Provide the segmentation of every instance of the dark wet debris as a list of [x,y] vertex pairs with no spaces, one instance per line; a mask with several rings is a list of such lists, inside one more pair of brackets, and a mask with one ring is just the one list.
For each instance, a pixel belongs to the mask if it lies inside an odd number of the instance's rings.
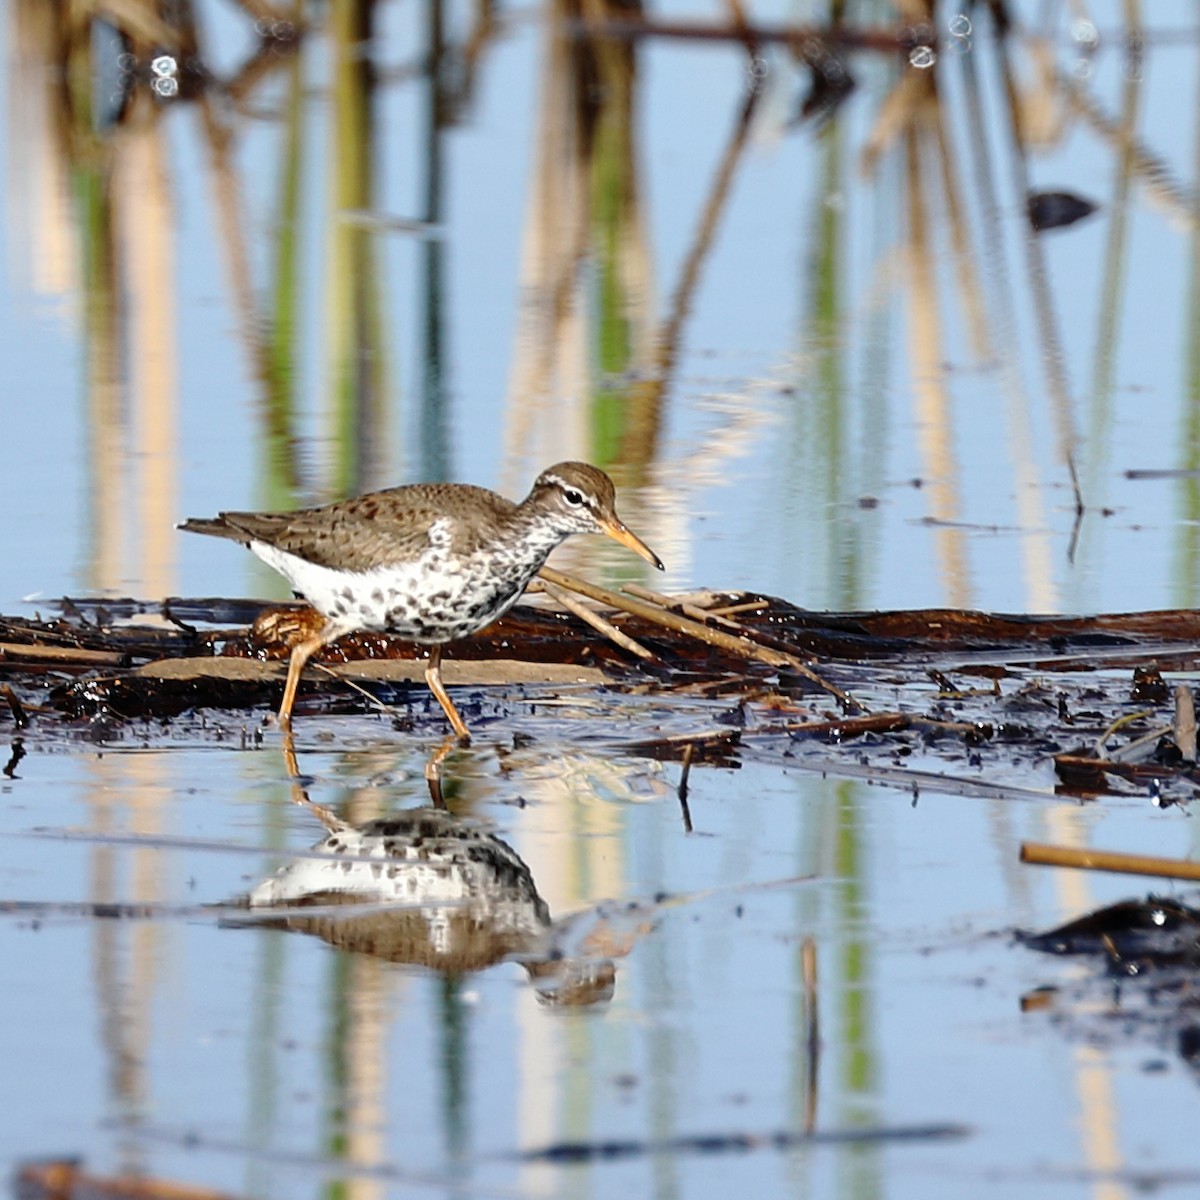
[[1104,907],[1042,933],[1017,932],[1018,941],[1032,950],[1059,957],[1091,959],[1096,970],[1085,978],[1034,989],[1022,1002],[1023,1011],[1049,1014],[1063,1032],[1096,1045],[1140,1044],[1149,1039],[1176,1053],[1189,1066],[1200,1072],[1200,995],[1197,972],[1200,967],[1200,909],[1173,897],[1148,896],[1144,899],[1124,901]]
[[[636,657],[569,613],[523,604],[481,635],[450,646],[446,660],[462,672],[455,689],[483,727],[516,714],[537,716],[540,697],[561,697],[561,681],[605,697],[604,710],[637,696],[658,695],[662,703],[626,706],[618,739],[610,719],[587,730],[622,752],[695,764],[732,765],[747,756],[894,783],[898,773],[961,794],[1048,794],[1051,789],[1086,800],[1106,794],[1140,795],[1157,804],[1188,803],[1200,784],[1191,750],[1194,725],[1181,719],[1188,688],[1169,685],[1162,672],[1200,670],[1200,614],[1186,610],[1071,617],[992,614],[954,610],[816,613],[758,593],[708,593],[669,598],[657,611],[679,618],[679,629],[653,623],[643,598],[639,613],[608,612],[611,623],[654,653],[653,662]],[[246,742],[246,713],[265,720],[279,700],[283,659],[313,619],[305,605],[174,598],[164,603],[68,599],[51,621],[0,618],[0,728],[22,729],[30,751],[50,736],[98,740],[238,737],[221,713],[233,715]],[[439,732],[442,722],[421,680],[420,648],[383,634],[359,634],[337,641],[304,676],[298,714],[376,712],[399,704],[392,717],[419,734]],[[696,635],[707,622],[719,636],[713,645]],[[357,673],[352,681],[334,676],[338,666]],[[570,719],[588,722],[586,708]]]
[[1101,957],[1110,971],[1122,975],[1133,975],[1170,966],[1200,966],[1200,911],[1175,899],[1151,895],[1143,900],[1128,900],[1102,908],[1043,933],[1018,933],[1019,939],[1032,949],[1059,955],[1092,955]]

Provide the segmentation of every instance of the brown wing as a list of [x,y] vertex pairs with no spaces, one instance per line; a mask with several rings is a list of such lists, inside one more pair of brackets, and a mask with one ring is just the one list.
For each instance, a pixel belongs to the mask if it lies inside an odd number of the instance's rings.
[[214,520],[192,519],[181,525],[184,530],[246,542],[261,541],[318,565],[360,572],[417,557],[429,544],[428,532],[433,523],[444,518],[458,518],[453,527],[455,547],[466,550],[478,543],[485,528],[512,511],[514,504],[495,493],[468,485],[415,484],[373,493],[322,507],[283,513],[224,512]]

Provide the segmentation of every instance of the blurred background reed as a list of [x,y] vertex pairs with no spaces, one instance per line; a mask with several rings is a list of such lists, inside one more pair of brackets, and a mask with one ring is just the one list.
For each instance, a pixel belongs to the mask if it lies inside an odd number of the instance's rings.
[[[1122,445],[1121,350],[1131,339],[1130,205],[1143,194],[1191,264],[1194,199],[1175,140],[1158,147],[1138,131],[1145,35],[1134,4],[1106,34],[1050,5],[1026,26],[1002,3],[971,10],[836,4],[787,21],[774,11],[646,14],[638,4],[554,3],[538,29],[520,128],[497,137],[467,132],[487,120],[487,66],[522,34],[522,16],[487,3],[265,0],[229,5],[129,0],[12,0],[8,7],[8,231],[26,286],[70,316],[84,369],[82,424],[88,482],[75,587],[159,595],[179,589],[180,548],[171,530],[184,498],[282,508],[406,480],[474,477],[517,495],[545,462],[572,455],[600,463],[631,491],[630,513],[667,545],[678,583],[720,583],[695,564],[696,518],[733,506],[721,542],[742,545],[753,527],[773,582],[802,582],[797,599],[841,608],[886,600],[896,540],[917,542],[926,602],[1090,609],[1103,542]],[[1088,137],[1091,178],[1112,180],[1091,234],[1035,232],[1022,211],[1042,161]],[[504,294],[455,253],[457,245],[483,236],[518,155],[527,162],[520,223],[491,229],[520,259]],[[189,457],[187,401],[214,360],[240,375],[239,394],[211,400],[222,435]],[[1196,490],[1194,475],[1177,483],[1172,599],[1194,598]],[[648,110],[647,96],[709,66],[726,116],[697,127],[679,93]],[[220,338],[191,334],[196,255],[220,268]],[[454,174],[464,135],[506,163],[493,194],[463,190]],[[740,346],[756,306],[777,311],[783,261],[792,275],[784,344]],[[1074,295],[1051,239],[1091,238],[1095,292]],[[705,388],[704,358],[752,356],[751,372]],[[1194,404],[1172,418],[1187,453],[1162,465],[1194,471]],[[507,354],[477,361],[473,328],[510,329]],[[254,451],[234,479],[215,450],[229,439]],[[1012,527],[1011,546],[979,552],[976,527]],[[999,593],[987,583],[997,558],[1021,586]],[[1180,277],[1177,312],[1192,311],[1195,265]],[[224,492],[185,486],[195,469],[229,481]],[[780,225],[780,181],[805,216]],[[1195,395],[1194,354],[1181,347],[1182,388]],[[923,483],[919,501],[898,492],[905,470]],[[745,563],[717,548],[716,571]],[[668,200],[649,210],[645,195],[657,186]],[[677,163],[662,130],[679,129]],[[754,504],[739,494],[771,479]],[[517,115],[508,96],[493,120]]]

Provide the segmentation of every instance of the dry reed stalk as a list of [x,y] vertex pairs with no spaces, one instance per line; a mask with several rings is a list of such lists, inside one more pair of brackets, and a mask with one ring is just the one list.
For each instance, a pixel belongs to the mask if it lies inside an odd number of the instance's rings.
[[585,623],[624,649],[646,660],[652,660],[656,658],[655,654],[606,620],[599,613],[576,600],[566,592],[545,580],[541,580],[542,586],[545,593]]
[[824,679],[806,663],[793,654],[764,646],[744,636],[735,636],[623,593],[615,592],[565,574],[549,567],[543,567],[539,575],[545,580],[615,608],[729,652],[742,658],[760,662],[773,667],[792,670],[813,682],[836,699],[846,709],[864,709],[852,696]]
[[1190,762],[1195,762],[1197,753],[1197,727],[1194,700],[1191,690],[1186,684],[1180,684],[1175,689],[1176,708],[1173,727],[1174,742],[1184,759]]
[[1022,862],[1038,865],[1050,865],[1196,881],[1200,881],[1200,862],[1110,851],[1101,851],[1037,843],[1021,843],[1020,858]]
[[0,643],[0,659],[49,661],[76,664],[122,666],[126,661],[126,654],[119,652],[94,650],[77,647],[14,643]]

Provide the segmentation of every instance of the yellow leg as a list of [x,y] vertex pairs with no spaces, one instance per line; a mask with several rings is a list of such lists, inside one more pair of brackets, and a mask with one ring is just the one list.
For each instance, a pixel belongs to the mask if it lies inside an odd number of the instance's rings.
[[313,654],[328,642],[336,639],[340,632],[327,624],[317,633],[293,647],[291,654],[285,688],[278,718],[281,729],[291,731],[291,714],[300,678],[304,667]]
[[425,681],[447,716],[462,746],[470,745],[469,730],[446,691],[441,678],[440,669],[442,648],[439,644],[432,648],[425,672]]
[[283,749],[285,764],[289,776],[294,782],[301,777],[295,750],[292,732],[290,725],[283,728]]
[[446,808],[441,783],[441,764],[454,747],[455,742],[453,738],[448,738],[443,743],[430,757],[425,766],[424,773],[433,807],[444,810]]
[[309,797],[303,783],[303,777],[299,769],[291,728],[286,728],[283,732],[283,749],[285,765],[290,778],[291,794],[293,802],[313,813],[329,831],[337,832],[347,828],[346,823],[328,808],[313,801]]

